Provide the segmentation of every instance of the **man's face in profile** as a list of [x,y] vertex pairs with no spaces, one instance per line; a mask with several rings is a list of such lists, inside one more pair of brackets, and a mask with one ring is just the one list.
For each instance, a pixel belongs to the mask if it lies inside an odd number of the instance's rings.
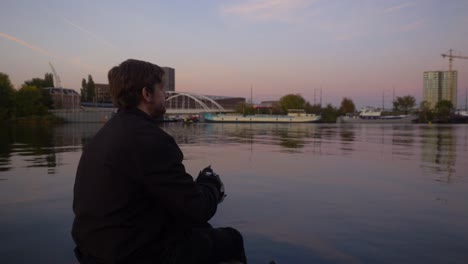
[[151,102],[148,106],[150,113],[153,118],[159,118],[163,116],[166,111],[165,104],[166,98],[166,94],[164,90],[164,86],[160,83],[155,85],[154,90],[152,94],[152,98],[153,97]]

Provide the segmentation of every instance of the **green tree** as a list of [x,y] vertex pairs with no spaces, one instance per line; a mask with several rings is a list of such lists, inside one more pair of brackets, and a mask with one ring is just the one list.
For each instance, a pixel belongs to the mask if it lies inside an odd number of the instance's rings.
[[321,112],[322,122],[327,123],[336,123],[336,121],[339,115],[339,110],[331,105],[332,104],[326,104],[328,105],[324,108],[323,108]]
[[432,121],[434,117],[434,113],[431,108],[430,105],[430,103],[426,101],[422,101],[420,104],[419,115],[419,122],[424,123],[426,123]]
[[453,104],[451,101],[447,100],[442,100],[438,102],[435,107],[435,113],[437,121],[446,122],[450,121],[453,116],[454,108]]
[[24,86],[34,86],[38,88],[46,87],[46,83],[44,79],[40,78],[33,78],[30,80],[26,80],[23,85]]
[[44,80],[46,85],[48,85],[45,87],[54,87],[54,85],[53,74],[51,73],[45,73],[45,75]]
[[287,112],[288,109],[304,109],[306,104],[306,100],[299,94],[289,94],[282,97],[281,97],[280,101],[280,105],[283,110],[283,111]]
[[15,91],[11,82],[8,75],[0,72],[0,121],[8,119],[12,117],[14,113],[14,101]]
[[95,84],[91,75],[88,75],[87,87],[86,91],[87,101],[90,102],[94,102],[95,100]]
[[39,78],[34,78],[30,80],[25,81],[23,85],[24,86],[33,86],[41,90],[42,96],[42,105],[46,106],[48,109],[52,109],[54,104],[52,97],[49,92],[48,90],[44,89],[45,88],[49,88],[54,87],[53,77],[52,73],[45,73],[44,78],[45,79]]
[[344,114],[349,113],[353,113],[357,110],[356,109],[354,102],[350,98],[344,97],[342,100],[340,108],[340,112]]
[[416,102],[415,98],[413,96],[409,95],[401,97],[397,97],[395,101],[393,103],[394,109],[398,111],[402,111],[406,114],[408,114],[409,110],[413,108],[415,106]]
[[313,114],[320,114],[322,110],[321,106],[318,104],[312,105],[308,102],[307,101],[304,107],[304,111],[305,109],[306,113]]
[[42,104],[48,109],[53,109],[54,107],[54,102],[50,93],[49,90],[41,88],[42,98]]
[[255,110],[252,104],[247,103],[245,102],[241,102],[236,106],[235,111],[241,114],[246,115],[250,115],[255,114]]
[[16,113],[18,117],[21,117],[35,115],[43,115],[47,113],[47,107],[43,105],[43,97],[42,99],[43,94],[40,88],[33,86],[23,86],[16,94],[15,100],[16,108]]
[[86,80],[84,77],[82,80],[82,87],[80,91],[81,95],[81,100],[82,102],[86,102],[87,100],[87,85]]
[[53,76],[51,73],[45,73],[44,78],[45,79],[39,78],[34,78],[30,80],[25,81],[24,84],[26,86],[34,86],[38,88],[43,88],[54,87]]

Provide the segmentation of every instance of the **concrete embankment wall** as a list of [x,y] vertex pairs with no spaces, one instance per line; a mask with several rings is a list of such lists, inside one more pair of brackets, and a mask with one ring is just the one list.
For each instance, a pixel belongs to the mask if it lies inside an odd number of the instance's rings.
[[80,110],[55,110],[49,111],[54,115],[63,119],[68,123],[104,123],[110,119],[115,113],[115,109],[92,110],[93,111],[84,110],[78,109]]

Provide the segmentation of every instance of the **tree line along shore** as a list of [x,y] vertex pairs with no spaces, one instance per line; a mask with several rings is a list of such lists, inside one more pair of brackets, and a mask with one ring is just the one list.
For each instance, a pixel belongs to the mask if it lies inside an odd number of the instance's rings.
[[[33,78],[24,82],[18,90],[14,88],[7,74],[0,72],[0,122],[33,123],[60,123],[64,121],[48,112],[51,109],[60,109],[61,106],[55,104],[48,90],[43,88],[54,87],[54,82],[52,73],[45,73],[44,78]],[[358,113],[352,98],[343,97],[339,108],[327,103],[324,107],[320,104],[312,104],[305,99],[299,94],[288,94],[281,97],[279,101],[273,103],[271,107],[265,108],[258,107],[249,103],[241,103],[236,107],[235,111],[243,114],[286,114],[288,109],[304,109],[306,113],[319,114],[322,116],[322,122],[329,123],[335,123],[338,117],[344,115]],[[436,122],[447,123],[454,119],[454,114],[455,110],[453,104],[449,101],[445,100],[439,101],[435,107],[431,108],[427,102],[423,101],[416,108],[416,101],[414,97],[410,95],[398,97],[393,101],[393,109],[383,111],[382,115],[390,115],[413,114],[418,115],[420,123]],[[95,95],[95,85],[91,75],[88,75],[88,80],[83,78],[81,91],[81,102],[92,102]]]

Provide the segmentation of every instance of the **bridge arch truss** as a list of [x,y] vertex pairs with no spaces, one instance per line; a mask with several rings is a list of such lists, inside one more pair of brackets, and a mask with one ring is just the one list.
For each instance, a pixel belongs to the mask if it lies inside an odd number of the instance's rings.
[[181,92],[176,92],[171,91],[167,92],[168,97],[166,100],[166,109],[170,112],[224,112],[227,110],[214,100],[208,97],[203,95]]

